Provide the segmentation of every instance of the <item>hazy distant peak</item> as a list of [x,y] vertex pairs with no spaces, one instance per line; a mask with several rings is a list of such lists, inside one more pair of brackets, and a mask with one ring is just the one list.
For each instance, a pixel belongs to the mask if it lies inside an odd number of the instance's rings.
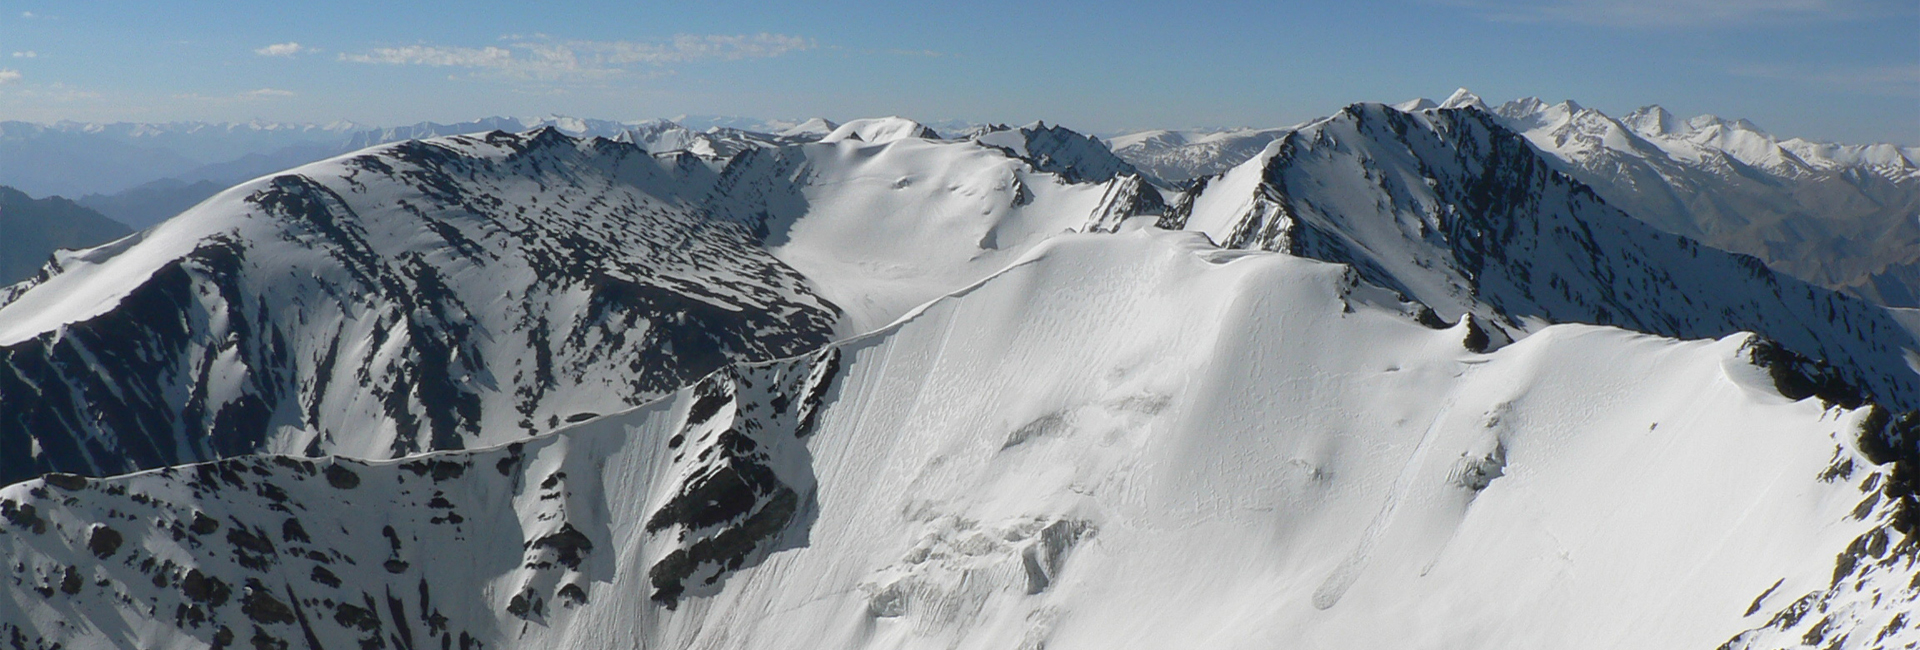
[[823,137],[830,134],[840,126],[827,119],[815,117],[779,132],[778,135],[785,136],[819,136]]
[[1404,112],[1411,112],[1435,108],[1439,105],[1429,99],[1423,97],[1398,103],[1392,105],[1394,109]]
[[1638,108],[1622,117],[1620,121],[1635,132],[1648,135],[1671,135],[1683,132],[1686,128],[1683,122],[1663,107],[1656,105],[1649,105]]

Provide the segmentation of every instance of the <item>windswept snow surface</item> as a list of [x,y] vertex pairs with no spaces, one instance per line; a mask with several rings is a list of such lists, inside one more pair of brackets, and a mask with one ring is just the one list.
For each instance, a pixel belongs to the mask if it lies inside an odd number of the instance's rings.
[[1895,530],[1912,512],[1910,486],[1854,443],[1884,417],[1780,395],[1751,335],[1683,342],[1595,326],[1552,326],[1488,355],[1468,350],[1472,325],[1422,326],[1418,307],[1363,282],[1351,268],[1274,253],[1218,250],[1193,233],[1138,232],[1053,238],[992,279],[935,302],[887,329],[787,361],[733,366],[657,402],[506,447],[380,462],[251,457],[101,480],[59,475],[0,489],[0,542],[10,559],[0,590],[0,634],[32,647],[294,645],[321,647],[1068,648],[1673,648],[1772,647],[1799,642],[1838,648],[1903,647],[1920,639],[1896,623],[1914,608],[1914,544]]

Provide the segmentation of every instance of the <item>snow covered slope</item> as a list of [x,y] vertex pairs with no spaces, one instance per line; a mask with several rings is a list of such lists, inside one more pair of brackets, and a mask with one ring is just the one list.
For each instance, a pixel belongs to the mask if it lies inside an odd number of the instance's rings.
[[1869,398],[1903,410],[1920,408],[1919,342],[1882,307],[1774,272],[1754,258],[1721,252],[1651,228],[1614,209],[1586,186],[1566,176],[1492,114],[1471,107],[1422,109],[1411,114],[1378,104],[1358,104],[1277,140],[1253,159],[1196,187],[1161,220],[1164,226],[1203,232],[1227,247],[1272,250],[1354,265],[1366,278],[1424,303],[1450,321],[1472,312],[1496,345],[1546,323],[1596,323],[1677,338],[1719,338],[1742,330],[1760,333],[1801,354],[1833,363],[1847,383],[1863,388]]
[[1552,105],[1528,97],[1493,108],[1509,126],[1556,159],[1562,169],[1595,189],[1609,203],[1661,229],[1691,237],[1718,248],[1754,255],[1794,276],[1894,306],[1920,307],[1920,166],[1911,152],[1888,144],[1839,145],[1773,137],[1749,122],[1706,115],[1683,121],[1659,106],[1646,106],[1618,119],[1568,101]]
[[1363,281],[1351,268],[1279,254],[1217,249],[1190,233],[1139,232],[1054,238],[996,277],[933,304],[888,329],[782,362],[731,366],[657,402],[509,446],[388,461],[246,457],[103,480],[57,475],[0,489],[0,542],[11,561],[0,572],[0,635],[26,647],[119,646],[885,648],[1267,648],[1280,638],[1302,648],[1706,648],[1719,647],[1898,647],[1920,641],[1902,622],[1915,606],[1913,467],[1868,444],[1893,427],[1880,413],[1782,397],[1779,388],[1805,381],[1749,334],[1687,343],[1594,326],[1552,326],[1492,353],[1472,352],[1473,327],[1421,325],[1421,309]]
[[243,184],[146,233],[106,247],[61,256],[47,279],[0,294],[0,483],[55,470],[98,475],[261,451],[381,457],[502,442],[645,402],[733,361],[787,356],[816,348],[835,335],[868,331],[939,295],[977,281],[1050,234],[1124,218],[1137,200],[1121,200],[1138,182],[1071,183],[989,146],[914,139],[752,146],[719,158],[686,152],[653,154],[629,142],[574,138],[545,128],[518,136],[499,132],[386,145]]

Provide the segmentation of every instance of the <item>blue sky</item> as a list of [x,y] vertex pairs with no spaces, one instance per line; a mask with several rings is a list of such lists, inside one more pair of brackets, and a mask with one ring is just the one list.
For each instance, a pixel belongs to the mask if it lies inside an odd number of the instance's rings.
[[0,119],[119,121],[215,120],[352,121],[387,124],[555,113],[613,119],[635,119],[692,113],[787,118],[901,114],[919,119],[1024,122],[1040,118],[1093,132],[1163,127],[1284,125],[1333,112],[1347,103],[1442,96],[1463,85],[1494,102],[1522,96],[1575,100],[1616,115],[1655,102],[1684,115],[1709,113],[1748,118],[1781,136],[1920,144],[1920,4],[1909,0],[1421,0],[1365,2],[1047,2],[906,3],[636,2],[500,3],[359,2],[287,3],[0,0]]

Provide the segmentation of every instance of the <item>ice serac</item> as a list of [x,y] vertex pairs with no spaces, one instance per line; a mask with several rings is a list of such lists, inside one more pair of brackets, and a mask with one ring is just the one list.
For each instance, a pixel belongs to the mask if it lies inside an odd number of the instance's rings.
[[940,300],[883,330],[789,360],[731,365],[655,402],[507,446],[379,462],[251,456],[100,480],[57,474],[0,489],[0,636],[29,647],[186,646],[438,647],[1053,648],[1265,647],[1279,637],[1322,648],[1777,647],[1808,638],[1843,650],[1913,645],[1914,509],[1910,459],[1871,446],[1887,417],[1783,394],[1809,367],[1750,335],[1684,342],[1591,325],[1553,325],[1488,354],[1470,350],[1471,324],[1443,325],[1347,266],[1257,251],[1220,250],[1191,232],[1053,237],[989,280]]
[[1920,307],[1920,204],[1920,164],[1894,145],[1839,145],[1773,137],[1749,122],[1705,115],[1684,121],[1658,105],[1640,108],[1618,119],[1570,102],[1552,105],[1530,98],[1509,102],[1492,110],[1549,157],[1552,162],[1620,209],[1663,230],[1691,237],[1718,248],[1753,255],[1796,277],[1893,306]]
[[1476,108],[1430,109],[1408,114],[1379,104],[1358,104],[1276,141],[1252,161],[1208,180],[1167,213],[1162,225],[1204,232],[1226,247],[1272,250],[1353,265],[1368,279],[1430,305],[1449,321],[1470,313],[1497,338],[1522,336],[1540,323],[1589,322],[1679,338],[1717,338],[1741,331],[1758,332],[1805,356],[1827,361],[1864,392],[1849,402],[1875,401],[1904,412],[1920,407],[1920,378],[1908,360],[1920,344],[1882,307],[1775,272],[1753,257],[1723,252],[1649,227],[1607,204],[1592,189],[1562,173],[1496,116]]

